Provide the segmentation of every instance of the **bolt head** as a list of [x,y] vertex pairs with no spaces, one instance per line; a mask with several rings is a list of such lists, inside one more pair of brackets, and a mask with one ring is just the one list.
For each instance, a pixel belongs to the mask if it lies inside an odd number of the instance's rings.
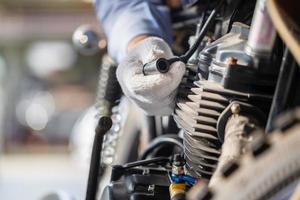
[[238,60],[237,58],[233,57],[228,57],[226,60],[226,64],[232,65],[236,65]]
[[231,112],[234,114],[239,114],[240,110],[240,104],[236,103],[233,103],[231,106]]
[[148,188],[148,192],[149,192],[153,193],[155,189],[155,185],[151,184],[153,185],[149,185]]

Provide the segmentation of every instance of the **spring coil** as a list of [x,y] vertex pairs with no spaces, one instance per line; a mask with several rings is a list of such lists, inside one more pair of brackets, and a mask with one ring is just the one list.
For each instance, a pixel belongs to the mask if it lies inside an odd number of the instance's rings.
[[112,108],[112,113],[111,117],[113,124],[110,130],[105,134],[102,147],[102,158],[101,163],[107,166],[113,164],[113,162],[115,158],[118,141],[121,135],[121,115],[119,111],[119,106],[117,105]]
[[108,55],[104,55],[102,59],[102,63],[100,71],[97,92],[96,103],[96,107],[99,111],[98,115],[101,116],[110,116],[112,107],[117,104],[117,100],[119,100],[122,94],[121,88],[116,77],[116,72],[117,66],[113,61]]
[[101,163],[105,166],[112,164],[116,150],[116,145],[118,141],[120,134],[121,120],[121,116],[119,112],[119,108],[118,104],[122,94],[121,89],[116,77],[116,73],[117,65],[113,61],[108,55],[104,55],[102,59],[102,63],[100,71],[97,92],[96,103],[96,107],[98,112],[96,117],[105,116],[110,116],[112,120],[113,124],[111,128],[104,137],[102,148],[102,158]]

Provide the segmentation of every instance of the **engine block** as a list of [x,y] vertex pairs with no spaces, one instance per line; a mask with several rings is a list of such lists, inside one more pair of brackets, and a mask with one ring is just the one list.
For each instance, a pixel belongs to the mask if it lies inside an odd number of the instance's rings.
[[264,113],[268,113],[274,89],[275,81],[274,74],[262,70],[255,64],[255,59],[245,53],[245,48],[249,31],[249,27],[240,23],[235,23],[230,33],[227,34],[210,44],[201,51],[198,57],[197,68],[197,72],[188,72],[179,88],[178,99],[174,118],[180,128],[184,129],[184,151],[187,171],[193,176],[199,178],[210,179],[217,165],[223,139],[218,130],[218,123],[222,114],[230,103],[237,100],[257,107]]

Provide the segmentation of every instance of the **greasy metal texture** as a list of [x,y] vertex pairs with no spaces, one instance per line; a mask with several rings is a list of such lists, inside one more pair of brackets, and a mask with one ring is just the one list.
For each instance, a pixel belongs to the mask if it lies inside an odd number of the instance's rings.
[[[232,100],[240,99],[243,102],[247,102],[256,99],[264,99],[268,98],[259,94],[251,94],[239,92],[232,90],[226,89],[219,83],[205,80],[197,81],[194,74],[190,72],[184,78],[182,83],[179,88],[178,101],[175,110],[175,114],[174,118],[179,126],[181,128],[185,131],[184,138],[184,150],[186,161],[186,168],[192,176],[209,179],[215,170],[217,165],[218,159],[220,155],[220,150],[222,141],[219,136],[217,126],[219,117],[222,113],[229,105]],[[232,111],[234,114],[238,114],[241,108],[237,105],[233,105]]]
[[[219,183],[212,188],[214,192],[212,200],[222,200],[226,199],[245,200],[280,199],[279,197],[283,194],[292,194],[293,190],[296,189],[300,179],[300,158],[299,154],[300,148],[300,138],[299,136],[300,124],[291,119],[291,125],[288,129],[278,130],[267,136],[262,132],[253,134],[253,144],[259,142],[269,143],[270,147],[258,156],[254,156],[251,151],[242,156],[239,160],[239,168],[233,173],[230,176],[222,178]],[[294,199],[288,196],[284,199]],[[297,196],[297,189],[294,195]],[[292,111],[296,113],[296,108]],[[197,196],[202,196],[199,192]],[[297,112],[300,113],[299,108]],[[262,139],[261,136],[265,136]],[[257,140],[256,138],[261,138]]]
[[210,181],[210,186],[216,185],[222,177],[222,175],[224,168],[229,163],[233,163],[237,161],[241,155],[248,151],[249,151],[249,143],[250,143],[248,130],[249,131],[248,127],[255,127],[255,124],[251,118],[244,116],[238,114],[239,104],[234,103],[231,107],[233,114],[227,122],[225,130],[224,142],[222,146],[222,152],[219,158],[218,166],[213,176]]

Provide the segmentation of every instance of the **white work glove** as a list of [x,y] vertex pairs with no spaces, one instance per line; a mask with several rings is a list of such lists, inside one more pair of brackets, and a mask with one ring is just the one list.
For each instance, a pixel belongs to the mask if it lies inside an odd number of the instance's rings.
[[173,53],[167,43],[163,40],[157,37],[149,37],[139,42],[130,49],[126,58],[119,64],[117,71],[117,78],[125,95],[131,99],[149,115],[169,115],[173,112],[175,104],[175,100],[177,89],[185,72],[185,65],[181,62],[175,62],[170,66],[170,70],[166,73],[159,73],[145,76],[142,71],[143,69],[143,65],[159,58],[169,58],[173,57]]

